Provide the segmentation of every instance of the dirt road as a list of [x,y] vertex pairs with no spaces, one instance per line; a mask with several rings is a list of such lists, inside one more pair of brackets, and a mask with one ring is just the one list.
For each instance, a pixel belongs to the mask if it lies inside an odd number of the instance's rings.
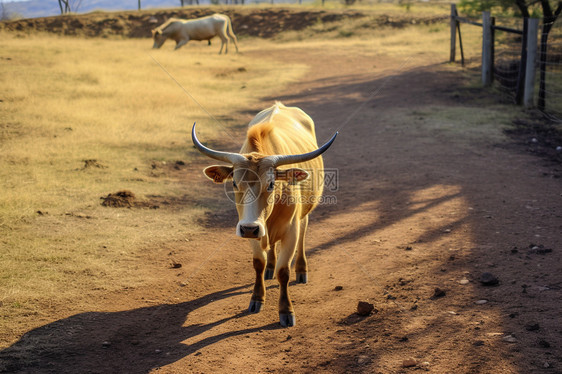
[[[226,208],[206,216],[199,233],[146,254],[147,272],[158,273],[162,282],[143,289],[125,290],[99,301],[101,307],[65,318],[27,333],[21,340],[2,353],[7,371],[37,373],[209,373],[213,372],[276,373],[403,373],[425,370],[436,373],[553,373],[562,371],[562,316],[561,301],[562,211],[561,180],[549,177],[553,167],[513,146],[488,123],[480,123],[480,115],[491,99],[461,86],[466,76],[434,57],[412,59],[350,55],[337,51],[274,49],[268,56],[315,65],[303,81],[293,84],[277,97],[264,98],[263,109],[277,99],[302,108],[315,120],[320,144],[338,128],[340,136],[325,157],[326,167],[337,169],[337,190],[325,192],[338,201],[320,206],[312,215],[308,234],[309,284],[289,287],[296,310],[297,326],[287,329],[279,327],[277,312],[278,287],[275,280],[267,282],[267,304],[258,315],[246,313],[254,278],[247,242],[234,236],[235,212],[220,188],[209,187],[209,198],[224,199]],[[374,314],[364,317],[355,314],[358,301],[367,301],[375,305]],[[189,184],[204,184],[200,162],[187,177]],[[497,285],[484,286],[479,279],[486,271],[498,279]],[[470,118],[459,118],[455,111],[466,114],[469,107]],[[447,116],[439,116],[443,107],[453,111]],[[170,269],[171,259],[183,267]]]

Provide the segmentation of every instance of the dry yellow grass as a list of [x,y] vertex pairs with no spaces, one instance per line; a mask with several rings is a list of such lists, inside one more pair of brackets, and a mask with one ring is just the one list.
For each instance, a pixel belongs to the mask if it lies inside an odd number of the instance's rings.
[[[193,228],[193,217],[202,210],[186,203],[175,211],[163,209],[156,211],[105,208],[100,205],[100,197],[121,189],[129,189],[140,197],[155,195],[177,198],[190,194],[184,180],[151,175],[151,163],[158,162],[190,161],[190,128],[194,121],[199,122],[201,135],[212,139],[227,138],[223,127],[243,126],[249,118],[238,111],[255,108],[257,98],[270,95],[305,72],[305,68],[266,60],[257,61],[240,54],[218,55],[216,43],[211,48],[202,43],[193,43],[174,53],[171,41],[160,50],[151,50],[150,40],[117,40],[62,38],[50,35],[36,35],[23,38],[6,33],[1,37],[0,82],[3,88],[0,119],[0,300],[7,315],[32,313],[38,300],[60,301],[98,289],[110,290],[151,281],[134,274],[135,255],[151,244],[180,237]],[[168,75],[158,64],[162,65],[203,107],[220,120],[220,124],[209,117]],[[84,168],[84,160],[96,160],[103,168]]]

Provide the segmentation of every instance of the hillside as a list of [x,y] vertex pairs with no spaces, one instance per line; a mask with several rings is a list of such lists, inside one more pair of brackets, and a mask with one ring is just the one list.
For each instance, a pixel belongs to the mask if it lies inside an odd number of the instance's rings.
[[319,10],[288,8],[223,7],[203,7],[199,8],[181,8],[162,10],[154,10],[119,12],[94,12],[86,14],[38,18],[9,21],[0,23],[0,30],[17,31],[28,33],[39,32],[50,32],[59,34],[92,37],[102,37],[121,36],[137,38],[150,37],[150,30],[166,21],[169,17],[176,17],[188,19],[200,17],[219,12],[229,15],[232,20],[235,32],[239,35],[257,36],[266,38],[275,36],[282,31],[293,30],[301,30],[313,25],[353,19],[365,18],[367,21],[360,27],[367,28],[377,28],[381,26],[400,27],[410,24],[430,24],[443,20],[445,16],[438,16],[409,14],[400,16],[379,14],[375,16],[370,16],[364,12],[355,10]]
[[[31,1],[11,2],[4,1],[4,5],[9,13],[17,14],[27,18],[46,17],[60,14],[60,8],[57,0],[29,0]],[[72,11],[76,13],[84,13],[102,10],[106,11],[129,10],[137,10],[138,5],[137,1],[123,0],[90,0],[86,1],[71,1],[71,6],[76,4]],[[142,0],[141,4],[143,9],[166,8],[177,7],[181,4],[179,0]],[[200,0],[200,4],[209,4],[209,0]]]

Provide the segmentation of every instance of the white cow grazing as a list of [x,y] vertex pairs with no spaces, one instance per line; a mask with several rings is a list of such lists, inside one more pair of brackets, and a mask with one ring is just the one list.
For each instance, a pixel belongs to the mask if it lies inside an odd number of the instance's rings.
[[153,48],[160,48],[168,38],[175,40],[177,49],[184,45],[190,40],[209,40],[218,35],[221,39],[221,47],[219,53],[220,55],[225,46],[225,54],[228,53],[228,48],[229,38],[233,41],[238,53],[237,38],[233,32],[230,18],[222,14],[215,14],[213,15],[191,20],[184,20],[176,18],[171,18],[160,26],[152,30],[154,42]]

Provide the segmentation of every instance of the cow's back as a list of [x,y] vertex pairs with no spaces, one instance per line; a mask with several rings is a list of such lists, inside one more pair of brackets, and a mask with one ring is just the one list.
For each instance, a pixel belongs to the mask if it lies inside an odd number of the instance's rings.
[[258,113],[248,125],[248,135],[240,153],[258,152],[267,155],[279,154],[284,155],[306,153],[314,150],[318,147],[315,134],[314,123],[312,119],[303,111],[299,108],[295,107],[287,107],[278,102],[269,108]]
[[204,17],[197,19],[185,21],[184,22],[183,26],[186,30],[191,40],[206,40],[211,38],[219,34],[222,29],[224,29],[227,20],[224,15],[217,14],[212,15]]
[[[248,153],[255,152],[265,155],[290,155],[307,153],[318,149],[315,133],[313,120],[301,109],[294,107],[286,107],[280,103],[276,103],[275,105],[259,113],[250,123],[246,140],[242,147],[240,153]],[[306,162],[281,166],[280,170],[288,169],[294,167],[302,168],[310,173],[310,177],[305,181],[300,183],[297,190],[290,192],[296,194],[302,202],[302,216],[308,214],[317,204],[323,189],[323,164],[322,155]]]

